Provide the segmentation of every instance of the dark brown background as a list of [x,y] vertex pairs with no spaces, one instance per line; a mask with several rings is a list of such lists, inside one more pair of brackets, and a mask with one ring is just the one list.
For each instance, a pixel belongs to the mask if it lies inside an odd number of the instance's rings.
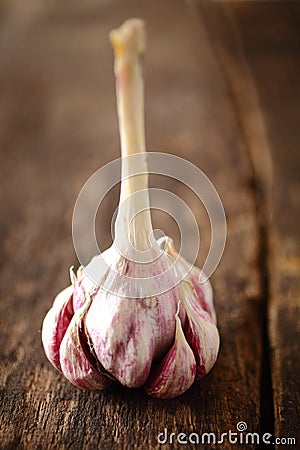
[[[1,313],[0,438],[1,448],[40,449],[159,448],[156,437],[165,427],[175,433],[235,431],[237,422],[245,421],[252,432],[269,432],[278,437],[297,437],[299,421],[299,341],[300,337],[299,228],[299,179],[300,111],[299,56],[300,4],[296,2],[210,2],[174,0],[132,1],[77,0],[61,1],[7,0],[0,3],[0,71],[1,271]],[[165,402],[149,398],[141,391],[131,391],[117,386],[107,392],[84,392],[77,390],[49,365],[43,353],[40,338],[42,320],[56,293],[68,284],[68,267],[77,263],[72,243],[71,224],[73,207],[81,186],[98,167],[119,156],[119,147],[111,50],[107,37],[108,31],[130,16],[140,16],[146,20],[148,29],[148,48],[145,68],[147,141],[149,149],[174,153],[196,164],[211,178],[223,201],[228,221],[227,245],[223,259],[212,279],[222,343],[218,361],[211,373],[179,398]],[[177,192],[192,208],[206,236],[209,230],[200,206],[189,190],[169,180],[152,179],[153,184]],[[117,187],[99,213],[98,226],[101,249],[110,243],[110,220],[118,199]],[[155,222],[169,233],[176,233],[174,223],[162,215],[156,215]],[[233,448],[228,442],[221,448]]]

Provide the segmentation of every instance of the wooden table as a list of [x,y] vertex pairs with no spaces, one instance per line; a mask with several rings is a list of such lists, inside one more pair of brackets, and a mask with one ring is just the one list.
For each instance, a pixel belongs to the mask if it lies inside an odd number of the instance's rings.
[[[43,2],[9,0],[2,3],[0,35],[1,227],[1,367],[0,440],[2,449],[63,449],[160,448],[156,435],[166,429],[175,435],[175,442],[164,447],[181,447],[176,440],[177,433],[234,432],[238,422],[245,421],[249,432],[270,433],[279,438],[297,438],[299,448],[299,384],[300,300],[299,267],[300,138],[299,35],[300,4],[296,2],[185,2],[181,0],[147,1],[89,1]],[[146,63],[146,116],[148,149],[166,151],[188,159],[207,174],[220,194],[227,215],[228,231],[226,250],[212,281],[222,343],[217,364],[210,374],[181,397],[168,401],[148,398],[142,390],[130,390],[117,386],[106,392],[84,392],[76,389],[51,367],[43,353],[40,336],[42,320],[56,293],[68,284],[68,268],[77,262],[72,243],[71,225],[74,203],[83,184],[96,169],[119,156],[119,150],[111,48],[107,38],[108,31],[130,16],[141,16],[147,21],[148,47]],[[187,189],[171,180],[156,178],[155,185],[180,194],[194,212],[204,234],[204,249],[209,230],[200,205]],[[104,203],[97,225],[102,250],[110,244],[110,219],[119,199],[117,186]],[[255,444],[232,444],[226,441],[215,448],[256,448]],[[166,218],[157,216],[157,223],[172,233],[175,225]],[[200,448],[213,448],[207,444]]]

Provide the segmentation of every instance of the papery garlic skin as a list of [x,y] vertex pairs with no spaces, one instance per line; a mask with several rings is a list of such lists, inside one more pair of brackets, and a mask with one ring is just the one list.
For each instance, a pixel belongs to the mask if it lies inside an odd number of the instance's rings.
[[195,291],[195,295],[198,299],[201,308],[208,313],[208,315],[214,324],[218,323],[217,322],[215,310],[213,302],[213,294],[212,287],[210,282],[197,266],[193,266],[190,271],[190,264],[181,256],[177,253],[174,246],[173,241],[169,236],[165,236],[162,238],[160,238],[158,242],[161,247],[165,249],[166,253],[172,256],[173,258],[178,259],[179,263],[178,264],[181,269],[181,273],[184,274],[188,271],[189,273],[185,277],[181,277],[191,282],[192,286]]
[[103,369],[92,351],[91,344],[88,339],[84,328],[85,328],[84,320],[87,309],[88,310],[91,299],[89,298],[73,317],[61,342],[60,349],[60,363],[61,369],[67,379],[74,385],[83,389],[92,390],[100,390],[109,387],[112,382],[109,378],[102,373]]
[[123,298],[100,291],[95,295],[91,306],[86,318],[86,327],[93,342],[95,351],[99,360],[105,369],[123,384],[129,387],[138,387],[144,384],[150,373],[152,362],[162,357],[173,343],[175,331],[175,317],[178,305],[179,295],[179,288],[177,287],[157,298],[152,296],[144,299]]
[[60,345],[70,323],[74,313],[73,306],[73,294],[74,290],[73,286],[69,286],[58,294],[55,299],[52,307],[48,312],[43,322],[42,331],[42,340],[45,352],[48,359],[57,369],[61,371],[60,360]]
[[[86,268],[80,267],[76,275],[71,271],[71,285],[59,294],[43,322],[42,340],[47,358],[71,383],[80,388],[90,390],[107,389],[114,380],[130,388],[143,387],[149,395],[161,398],[171,398],[182,394],[198,379],[210,371],[216,360],[219,349],[219,339],[210,281],[202,283],[201,272],[196,266],[187,271],[188,263],[175,251],[171,238],[166,237],[158,241],[149,238],[153,232],[149,204],[147,164],[145,150],[143,99],[143,84],[141,62],[145,46],[145,31],[143,22],[139,19],[131,19],[109,35],[115,51],[115,71],[122,154],[122,177],[120,203],[115,230],[116,238],[111,248],[106,250],[101,256],[107,263],[107,268],[99,270],[100,256],[95,256]],[[137,176],[130,156],[140,154]],[[88,269],[92,264],[97,278],[91,280]],[[148,259],[141,261],[134,260],[136,254],[146,255]],[[138,202],[144,207],[138,210]]]
[[166,355],[153,369],[146,383],[145,388],[146,392],[154,397],[167,398],[173,398],[185,392],[192,384],[195,378],[196,372],[196,362],[194,354],[185,337],[182,327],[182,323],[177,313],[175,316],[176,324],[176,328],[174,344]]

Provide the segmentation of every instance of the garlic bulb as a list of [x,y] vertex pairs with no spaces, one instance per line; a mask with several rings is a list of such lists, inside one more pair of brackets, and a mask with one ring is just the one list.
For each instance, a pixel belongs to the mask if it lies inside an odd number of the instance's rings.
[[119,29],[110,32],[110,37],[115,53],[115,75],[122,155],[122,177],[120,201],[115,227],[114,245],[100,256],[106,264],[100,264],[99,256],[94,257],[90,263],[95,279],[91,278],[85,268],[80,267],[76,275],[70,270],[71,285],[58,294],[43,323],[42,340],[47,358],[71,383],[80,388],[92,390],[104,389],[116,381],[130,388],[144,386],[147,393],[155,397],[168,398],[178,396],[187,390],[194,381],[209,372],[216,360],[219,348],[219,340],[210,282],[200,283],[201,271],[195,267],[190,271],[186,270],[188,263],[175,251],[171,238],[165,237],[156,242],[153,235],[148,194],[148,180],[144,130],[143,80],[141,62],[145,47],[145,32],[143,22],[137,18],[126,21]]

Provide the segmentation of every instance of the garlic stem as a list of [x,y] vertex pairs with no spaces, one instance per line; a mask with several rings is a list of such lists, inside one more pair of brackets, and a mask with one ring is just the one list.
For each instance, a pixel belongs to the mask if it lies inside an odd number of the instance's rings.
[[[148,178],[145,143],[144,116],[144,86],[142,72],[142,58],[145,48],[145,31],[144,22],[140,19],[129,19],[120,28],[113,30],[110,34],[110,38],[115,54],[115,62],[114,67],[116,79],[116,89],[120,136],[121,142],[122,166],[122,177],[120,203],[126,201],[126,208],[130,217],[123,217],[123,225],[128,227],[130,240],[136,251],[146,252],[151,246],[149,239],[152,229],[151,219],[149,207]],[[143,154],[138,160],[129,157],[135,154]],[[139,200],[137,205],[137,199],[129,197],[139,192]],[[135,210],[142,210],[132,220]],[[134,175],[137,171],[143,174]]]

